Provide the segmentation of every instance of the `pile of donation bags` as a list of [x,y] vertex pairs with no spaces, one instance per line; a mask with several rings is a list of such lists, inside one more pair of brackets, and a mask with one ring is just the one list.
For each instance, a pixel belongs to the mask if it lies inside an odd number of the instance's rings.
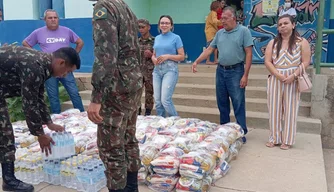
[[[174,191],[192,191],[196,192],[209,191],[210,186],[219,179],[226,175],[230,168],[229,162],[235,158],[242,146],[243,129],[237,124],[233,123],[221,125],[193,118],[170,117],[166,118],[155,116],[138,116],[137,122],[136,137],[139,141],[140,155],[142,165],[139,171],[138,178],[139,182],[146,185],[152,190],[161,192]],[[35,136],[30,135],[25,121],[15,122],[13,125],[17,149],[16,156],[16,174],[28,183],[37,184],[41,182],[47,182],[56,185],[61,185],[81,191],[97,191],[105,186],[106,179],[103,173],[104,167],[98,156],[98,150],[96,142],[97,136],[97,126],[88,119],[86,111],[81,113],[75,108],[53,116],[52,117],[54,123],[66,126],[66,134],[56,136],[60,138],[66,138],[68,142],[61,146],[67,149],[66,155],[59,153],[62,157],[44,157],[40,150],[39,145]],[[54,137],[55,134],[46,128],[44,132]],[[34,175],[31,179],[27,181],[27,173]],[[53,169],[50,173],[50,166],[52,160]],[[36,172],[32,169],[26,166],[36,167]],[[81,178],[82,175],[88,175],[87,177]]]

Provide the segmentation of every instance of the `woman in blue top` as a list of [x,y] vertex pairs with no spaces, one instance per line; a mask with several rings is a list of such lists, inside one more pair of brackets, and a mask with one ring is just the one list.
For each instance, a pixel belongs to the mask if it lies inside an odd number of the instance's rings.
[[166,117],[166,111],[169,116],[178,116],[172,100],[172,96],[178,79],[178,70],[177,61],[184,61],[184,53],[183,44],[180,36],[172,32],[174,26],[172,18],[168,15],[162,15],[159,20],[158,29],[161,34],[156,37],[154,43],[153,49],[154,49],[152,60],[155,65],[153,73],[153,81],[154,97],[157,115],[159,116]]

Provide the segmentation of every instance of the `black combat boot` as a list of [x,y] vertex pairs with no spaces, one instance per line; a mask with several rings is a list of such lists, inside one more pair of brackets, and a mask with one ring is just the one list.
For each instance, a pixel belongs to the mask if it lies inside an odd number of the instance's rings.
[[124,192],[136,192],[140,191],[138,189],[138,171],[136,172],[127,172],[127,184],[125,188]]
[[141,106],[138,110],[138,115],[141,115],[141,110],[142,112]]
[[14,162],[10,162],[12,163],[1,163],[2,168],[2,172],[3,182],[2,187],[3,191],[7,191],[24,192],[32,192],[34,191],[34,187],[31,185],[23,182],[17,179],[16,178],[14,174]]
[[145,116],[150,116],[151,114],[151,109],[146,109],[145,114]]

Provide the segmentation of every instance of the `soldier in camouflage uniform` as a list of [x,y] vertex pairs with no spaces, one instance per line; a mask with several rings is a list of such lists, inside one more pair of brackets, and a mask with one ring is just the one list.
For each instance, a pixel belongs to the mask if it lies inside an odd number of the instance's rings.
[[29,192],[34,190],[33,186],[25,183],[16,179],[14,175],[15,147],[14,135],[5,99],[8,98],[21,96],[23,109],[28,127],[31,134],[38,137],[38,141],[42,151],[48,155],[51,151],[50,143],[54,144],[52,138],[44,134],[42,124],[46,124],[49,129],[56,131],[63,131],[64,127],[52,123],[47,106],[44,101],[44,83],[51,75],[57,77],[62,77],[75,70],[80,68],[80,59],[74,48],[61,48],[52,54],[44,53],[29,48],[13,46],[4,46],[0,48],[0,138],[0,160],[2,168],[3,183],[2,187],[3,191],[16,191]]
[[140,165],[138,141],[135,136],[138,107],[142,93],[143,79],[140,67],[140,49],[138,41],[138,29],[137,18],[128,6],[123,0],[98,0],[94,7],[93,18],[93,32],[95,61],[94,62],[92,78],[93,92],[92,90],[91,102],[88,108],[88,115],[89,119],[98,125],[97,139],[97,143],[99,150],[99,154],[106,168],[107,186],[110,191],[125,191],[134,192],[138,191],[138,185],[137,178]]
[[[149,29],[150,31],[150,25],[148,20],[144,19],[140,19],[138,20],[139,30],[141,36],[139,39],[140,48],[141,52],[141,66],[143,77],[143,81],[145,88],[145,116],[151,115],[151,110],[152,112],[154,102],[153,93],[153,77],[152,72],[153,74],[154,65],[151,59],[153,53],[154,37],[150,34]],[[141,104],[139,110],[139,115],[141,115]]]

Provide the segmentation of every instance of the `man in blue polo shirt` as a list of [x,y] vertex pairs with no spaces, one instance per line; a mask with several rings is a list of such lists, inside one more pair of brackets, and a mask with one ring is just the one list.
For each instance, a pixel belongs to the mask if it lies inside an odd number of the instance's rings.
[[[248,77],[251,66],[252,58],[252,50],[253,42],[251,34],[248,28],[238,24],[237,23],[235,10],[231,7],[227,7],[223,10],[222,19],[224,29],[218,31],[211,44],[195,61],[192,66],[192,72],[197,72],[196,65],[205,59],[217,48],[219,52],[218,58],[219,62],[216,72],[216,92],[217,102],[220,113],[220,124],[224,124],[230,122],[230,97],[231,99],[237,123],[243,128],[245,134],[248,132],[246,124],[245,93],[245,88],[248,82]],[[243,136],[243,142],[246,143],[246,138]]]

